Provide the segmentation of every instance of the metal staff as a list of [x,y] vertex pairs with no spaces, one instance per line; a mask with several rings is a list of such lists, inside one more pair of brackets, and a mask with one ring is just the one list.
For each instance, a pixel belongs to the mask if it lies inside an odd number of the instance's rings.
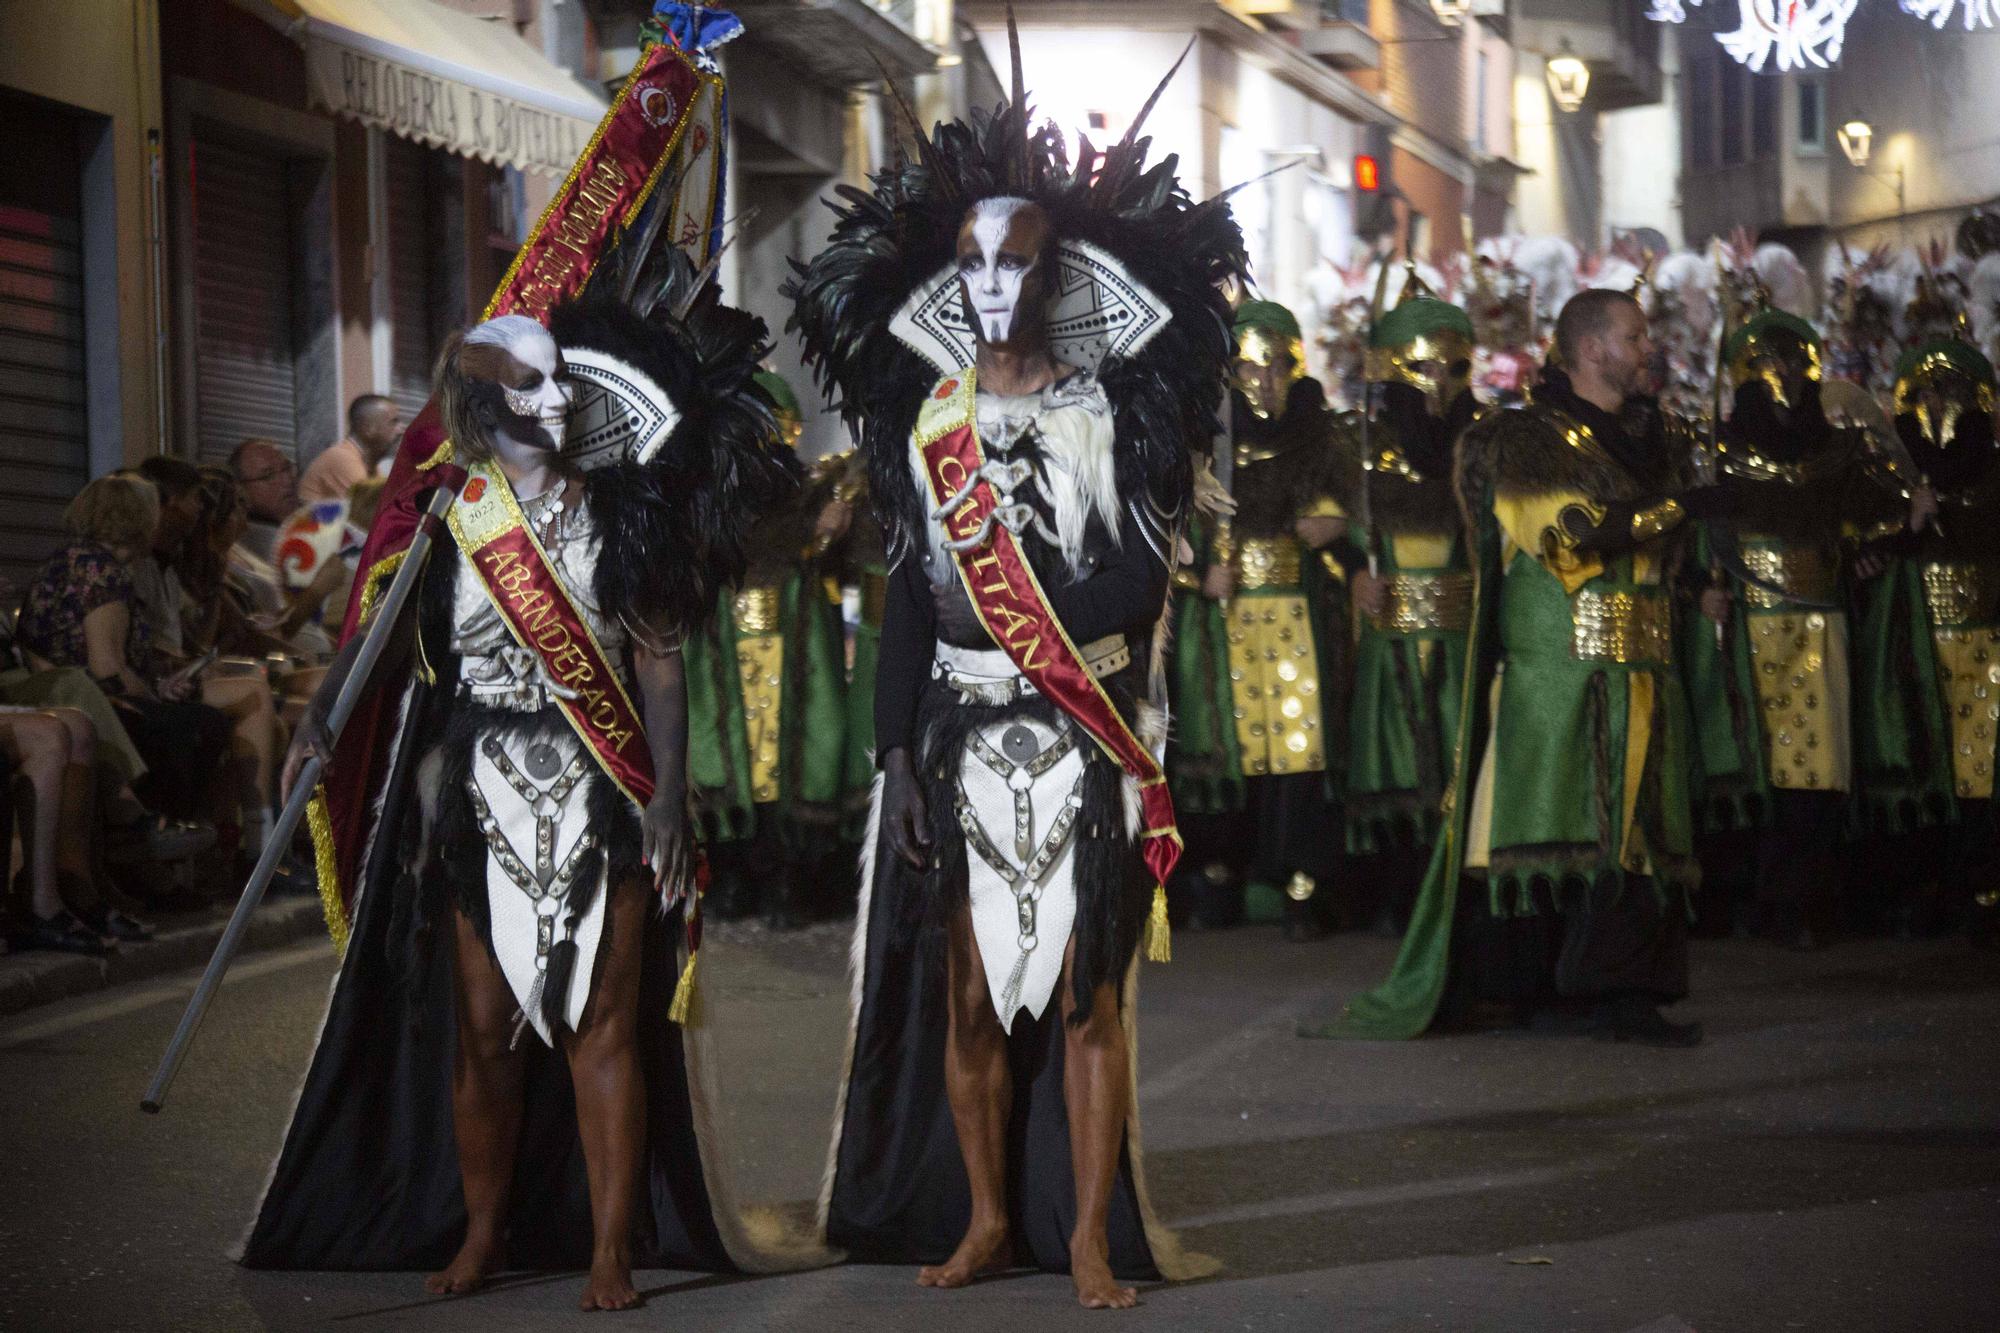
[[[237,951],[317,785],[324,766],[319,755],[308,756],[263,851],[140,1102],[142,1112],[158,1113],[179,1067]],[[436,530],[456,496],[456,487],[438,487],[333,702],[327,723],[328,744],[335,742],[360,700],[393,631],[393,627],[416,582]]]
[[1370,576],[1379,578],[1379,558],[1372,514],[1371,480],[1375,461],[1370,443],[1373,401],[1374,353],[1372,342],[1384,301],[1391,259],[1386,255],[1381,258],[1364,337],[1361,408],[1359,431],[1359,447],[1361,466],[1358,497],[1363,546]]

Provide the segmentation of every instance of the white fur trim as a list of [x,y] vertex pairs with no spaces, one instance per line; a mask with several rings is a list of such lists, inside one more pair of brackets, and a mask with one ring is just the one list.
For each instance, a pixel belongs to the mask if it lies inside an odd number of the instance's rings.
[[817,1239],[823,1244],[836,1174],[865,980],[868,934],[878,849],[884,781],[884,776],[878,769],[871,784],[868,815],[860,861],[860,877],[856,916],[849,951],[849,984],[850,1020],[843,1054],[829,1147],[816,1206]]

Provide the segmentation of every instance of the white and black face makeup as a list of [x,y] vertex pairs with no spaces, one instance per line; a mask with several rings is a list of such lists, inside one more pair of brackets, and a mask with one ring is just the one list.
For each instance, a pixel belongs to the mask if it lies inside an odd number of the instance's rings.
[[566,368],[554,340],[541,324],[524,316],[509,315],[478,325],[467,336],[463,361],[469,376],[491,383],[498,392],[494,407],[496,444],[511,444],[551,453],[561,450],[571,401]]
[[1048,280],[1044,268],[1049,236],[1048,216],[1034,202],[1014,196],[982,199],[969,210],[959,232],[956,254],[966,309],[981,342],[1004,347],[1039,335]]

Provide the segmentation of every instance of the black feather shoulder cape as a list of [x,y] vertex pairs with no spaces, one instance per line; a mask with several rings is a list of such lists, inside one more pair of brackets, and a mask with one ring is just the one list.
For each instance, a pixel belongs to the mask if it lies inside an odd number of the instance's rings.
[[564,350],[585,347],[614,355],[649,375],[670,400],[680,419],[658,450],[644,464],[629,458],[591,470],[585,475],[586,498],[603,543],[593,593],[606,614],[671,638],[698,628],[712,616],[719,594],[744,573],[747,534],[760,514],[796,490],[801,475],[795,457],[780,439],[772,403],[752,379],[771,344],[762,319],[722,303],[717,285],[708,281],[682,312],[663,301],[644,317],[621,301],[591,297],[552,310],[550,332]]
[[919,145],[919,161],[903,161],[872,177],[872,192],[843,185],[829,204],[837,218],[829,243],[784,288],[795,304],[788,328],[802,336],[807,360],[861,442],[869,466],[871,493],[893,550],[902,550],[923,520],[906,452],[919,407],[938,377],[937,369],[891,333],[890,322],[911,293],[953,262],[957,232],[967,208],[985,197],[1029,198],[1047,211],[1059,242],[1086,242],[1110,254],[1169,308],[1170,321],[1131,357],[1109,357],[1095,369],[1115,413],[1118,488],[1129,495],[1144,492],[1169,519],[1183,513],[1192,489],[1190,450],[1208,446],[1233,346],[1222,284],[1246,269],[1241,233],[1223,198],[1195,203],[1178,181],[1174,155],[1147,166],[1148,139],[1131,136],[1101,151],[1081,137],[1074,160],[1052,125],[1029,131],[1027,111],[1004,101],[992,112],[938,126]]

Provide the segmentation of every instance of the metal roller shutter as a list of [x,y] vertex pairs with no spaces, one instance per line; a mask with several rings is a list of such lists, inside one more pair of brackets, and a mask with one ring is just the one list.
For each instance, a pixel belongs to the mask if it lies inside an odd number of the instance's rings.
[[62,511],[88,478],[79,180],[73,122],[61,114],[11,103],[6,106],[10,152],[25,155],[0,177],[0,575],[17,593],[46,556],[65,540]]
[[390,396],[397,401],[406,422],[414,419],[429,397],[432,364],[438,343],[435,315],[438,306],[437,277],[433,263],[436,203],[434,196],[440,182],[428,149],[399,138],[386,144],[385,183],[387,194],[388,283],[390,291]]
[[292,248],[285,165],[281,156],[199,138],[195,141],[193,182],[196,285],[196,407],[199,456],[202,462],[223,462],[241,441],[252,436],[271,439],[296,458],[295,349],[290,255]]

